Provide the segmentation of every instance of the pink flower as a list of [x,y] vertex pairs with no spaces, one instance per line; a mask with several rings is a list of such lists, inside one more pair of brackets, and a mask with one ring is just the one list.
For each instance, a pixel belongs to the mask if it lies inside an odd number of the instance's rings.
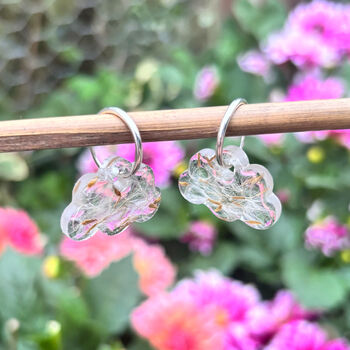
[[325,332],[315,325],[305,320],[316,317],[317,313],[307,311],[298,304],[290,292],[281,290],[271,302],[261,302],[257,290],[253,287],[225,277],[213,269],[207,272],[199,271],[193,279],[187,279],[180,282],[172,291],[167,293],[163,292],[154,295],[134,310],[131,317],[131,322],[134,329],[151,343],[155,349],[166,350],[218,349],[229,350],[261,350],[265,344],[270,344],[263,348],[267,350],[350,350],[343,339],[329,341]]
[[[337,78],[333,78],[321,79],[317,73],[304,75],[289,87],[284,101],[316,100],[314,99],[334,99],[342,97],[345,91],[345,87],[343,81]],[[308,143],[313,142],[316,140],[323,140],[332,134],[334,134],[334,138],[337,138],[341,144],[348,145],[350,146],[350,139],[345,130],[332,132],[328,130],[323,130],[319,131],[312,131],[297,133],[294,135],[302,142]],[[259,138],[268,146],[280,145],[284,138],[284,134],[268,134],[266,135],[259,135]]]
[[301,132],[295,133],[296,138],[300,141],[304,143],[312,143],[316,141],[321,141],[327,139],[330,135],[330,130],[320,130],[318,131],[311,131]]
[[282,204],[287,203],[289,200],[291,196],[290,190],[286,188],[283,189],[279,190],[278,190],[276,194],[277,196],[280,200]]
[[330,133],[330,137],[331,137],[335,140],[341,145],[347,148],[348,149],[350,149],[350,130],[348,129],[340,129],[336,130],[331,130]]
[[259,295],[257,291],[254,287],[226,278],[217,271],[213,270],[208,272],[198,272],[194,280],[182,280],[174,290],[173,293],[181,295],[185,298],[192,298],[201,310],[209,309],[214,311],[215,317],[215,322],[225,333],[225,349],[245,350],[256,349],[257,343],[248,331],[247,324],[249,311],[259,302]]
[[[0,224],[0,256],[6,248],[7,238],[6,228],[4,227]],[[1,209],[0,211],[0,218],[1,216]]]
[[205,66],[197,75],[194,88],[194,95],[198,100],[203,101],[209,99],[214,93],[219,83],[219,79],[217,71],[214,66]]
[[285,100],[288,101],[311,100],[320,99],[334,99],[342,97],[345,91],[345,89],[343,81],[337,78],[333,78],[321,79],[313,74],[308,74],[294,84],[289,87]]
[[274,337],[272,341],[264,350],[331,350],[329,349],[349,350],[349,348],[343,340],[327,341],[327,336],[325,332],[316,325],[305,321],[295,321],[283,326],[279,333]]
[[149,341],[155,349],[162,350],[224,350],[224,338],[222,332],[215,322],[215,311],[210,309],[200,309],[194,302],[192,298],[188,298],[176,293],[169,294],[161,294],[151,298],[146,301],[133,311],[131,318],[131,322],[134,329],[143,337],[149,340]]
[[327,217],[321,221],[314,224],[307,229],[305,233],[305,242],[307,247],[312,248],[317,248],[321,250],[325,255],[330,256],[335,252],[340,250],[350,248],[350,238],[349,233],[346,226],[342,225],[333,217]]
[[314,317],[317,313],[307,311],[297,302],[291,292],[284,290],[278,292],[273,301],[258,303],[254,308],[249,311],[249,329],[254,335],[262,339],[266,339],[274,335],[283,325],[296,320],[309,319]]
[[[143,162],[152,168],[155,176],[156,185],[163,187],[169,185],[172,172],[177,165],[181,162],[184,157],[184,151],[176,141],[168,141],[166,142],[155,142],[143,143]],[[101,146],[96,148],[96,154],[101,161],[111,155],[115,154],[124,158],[130,161],[134,161],[134,152],[135,148],[134,144],[123,144],[116,147],[112,146]],[[97,167],[91,156],[90,151],[88,150],[83,152],[78,161],[78,168],[81,174],[97,171]]]
[[327,46],[319,36],[313,35],[306,35],[300,28],[288,27],[280,32],[271,35],[268,39],[266,44],[263,49],[266,56],[274,63],[278,65],[291,61],[298,67],[303,68],[307,68],[320,66],[325,67],[334,67],[339,61],[339,55],[336,50]]
[[197,272],[193,280],[187,279],[179,283],[174,292],[184,295],[188,295],[195,299],[200,307],[210,307],[216,309],[217,313],[217,322],[224,327],[233,322],[242,323],[246,321],[248,311],[259,302],[259,293],[253,286],[245,285],[238,281],[234,281],[227,278],[217,271],[213,270],[206,272]]
[[61,243],[60,250],[61,255],[67,259],[73,261],[84,274],[89,277],[94,277],[98,275],[112,263],[132,254],[133,264],[136,271],[139,275],[139,282],[140,290],[145,294],[150,296],[162,291],[171,285],[174,281],[176,272],[175,268],[171,263],[160,246],[156,245],[151,245],[134,235],[129,229],[118,235],[114,236],[108,236],[99,232],[89,239],[84,241],[77,242],[65,237]]
[[66,237],[62,241],[60,247],[60,254],[68,260],[72,260],[87,277],[94,277],[98,275],[109,266],[111,262],[120,260],[131,253],[132,241],[132,237],[129,229],[120,234],[115,236],[108,236],[99,232],[98,232],[92,237],[87,240],[78,242]]
[[43,251],[43,246],[40,237],[39,229],[36,224],[25,211],[8,208],[0,208],[0,249],[4,249],[6,243],[14,249],[23,254],[34,255],[39,254]]
[[281,145],[284,139],[285,134],[276,133],[274,134],[266,134],[258,135],[258,137],[262,140],[265,145],[270,146],[277,146]]
[[335,339],[337,340],[330,341],[327,343],[325,345],[322,349],[323,350],[350,350],[350,348],[348,344],[347,344],[345,340],[341,339]]
[[181,241],[189,244],[190,249],[193,251],[197,251],[204,255],[209,255],[212,251],[215,240],[217,235],[217,231],[214,225],[208,222],[204,221],[196,221],[192,222],[188,231],[185,235],[181,237]]
[[[98,168],[92,157],[89,149],[86,149],[80,156],[77,163],[77,167],[80,174],[92,173],[97,172]],[[116,153],[116,147],[114,146],[96,146],[98,147],[94,147],[96,155],[101,162],[105,159],[112,155]]]
[[149,245],[140,239],[136,239],[133,244],[134,255],[133,256],[133,264],[136,271],[139,275],[139,283],[141,291],[146,295],[151,296],[163,291],[174,283],[176,272],[177,271],[166,256],[162,247],[158,245]]
[[[183,160],[185,154],[183,149],[176,141],[168,141],[166,142],[149,142],[143,144],[143,162],[152,168],[155,176],[156,185],[163,187],[169,185],[172,172],[177,165]],[[118,146],[117,153],[118,155],[131,161],[134,159],[134,152],[135,146],[132,144],[124,144]]]
[[264,77],[266,78],[268,76],[270,68],[270,63],[262,53],[256,50],[252,50],[247,52],[243,55],[239,56],[237,60],[238,64],[243,71]]
[[[342,97],[344,95],[345,89],[343,81],[337,78],[320,79],[316,74],[308,74],[289,87],[285,100],[288,101],[311,100],[318,99],[333,99]],[[340,143],[347,144],[348,140],[346,130],[336,131],[322,130],[320,131],[312,131],[297,133],[294,135],[302,142],[309,143],[318,140],[323,140],[332,135],[339,140]]]
[[304,68],[319,66],[326,67],[333,67],[338,63],[344,55],[349,53],[350,45],[350,6],[322,0],[315,0],[307,4],[300,4],[294,11],[290,13],[288,20],[281,31],[270,36],[267,42],[265,49],[266,54],[270,60],[277,64],[279,64],[289,61],[293,62],[296,66]]
[[349,22],[350,8],[348,5],[338,4],[334,2],[322,0],[316,0],[308,4],[301,4],[289,15],[288,27],[299,28],[307,35],[314,35],[320,37],[324,42],[326,44],[340,53],[345,53],[350,47],[350,26]]
[[235,323],[229,326],[228,331],[226,335],[226,343],[225,350],[257,350],[261,348],[260,342],[253,337],[250,331],[246,325],[238,323]]

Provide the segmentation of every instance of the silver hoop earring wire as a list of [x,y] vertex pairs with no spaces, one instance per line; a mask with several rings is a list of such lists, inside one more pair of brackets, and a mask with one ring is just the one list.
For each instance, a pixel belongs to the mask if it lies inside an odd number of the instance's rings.
[[[142,163],[143,155],[142,141],[140,133],[135,123],[131,117],[123,110],[119,108],[115,107],[108,107],[101,110],[98,114],[103,115],[112,115],[121,119],[127,126],[132,134],[135,144],[135,160],[132,164],[132,168],[130,173],[126,176],[134,175],[137,171]],[[99,169],[102,165],[101,161],[99,160],[93,147],[89,147],[93,159]]]
[[[216,151],[216,157],[219,165],[222,166],[227,167],[224,163],[223,156],[223,148],[224,140],[228,125],[229,125],[230,121],[237,110],[241,105],[246,104],[247,104],[246,100],[245,100],[241,98],[233,100],[227,109],[223,118],[222,119],[218,132],[217,136]],[[240,148],[243,148],[244,144],[245,137],[243,135],[241,138],[240,144]]]

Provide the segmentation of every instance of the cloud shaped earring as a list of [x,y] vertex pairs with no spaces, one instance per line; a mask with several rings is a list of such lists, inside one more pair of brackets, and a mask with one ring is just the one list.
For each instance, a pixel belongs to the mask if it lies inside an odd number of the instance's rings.
[[231,222],[239,220],[256,229],[267,229],[277,222],[281,214],[281,202],[273,192],[273,178],[266,168],[257,164],[250,164],[247,155],[243,150],[244,136],[239,147],[233,145],[223,148],[223,142],[228,125],[233,115],[241,105],[247,102],[242,99],[236,99],[229,106],[223,118],[218,132],[216,150],[210,149],[204,149],[196,153],[190,160],[188,169],[182,173],[179,179],[179,189],[184,198],[194,204],[204,204],[211,210],[214,215],[223,220]]
[[99,114],[107,114],[121,118],[131,131],[136,145],[135,154],[135,162],[131,163],[125,159],[117,156],[111,156],[101,163],[96,156],[94,149],[90,148],[92,156],[98,167],[97,173],[84,174],[76,183],[73,189],[72,201],[66,208],[61,217],[61,229],[68,237],[78,241],[87,239],[99,231],[108,235],[114,235],[123,231],[133,222],[144,222],[152,218],[158,209],[161,198],[160,190],[155,186],[153,170],[148,166],[142,163],[143,151],[140,133],[135,123],[126,112],[119,108],[112,107],[101,110]]

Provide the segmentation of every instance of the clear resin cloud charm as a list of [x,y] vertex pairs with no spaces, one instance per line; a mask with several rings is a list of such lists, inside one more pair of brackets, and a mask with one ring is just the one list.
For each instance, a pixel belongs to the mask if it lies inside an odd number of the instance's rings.
[[148,166],[142,163],[134,175],[125,176],[131,172],[132,164],[128,161],[120,157],[113,156],[105,160],[97,173],[91,173],[83,175],[77,182],[73,190],[72,201],[64,211],[61,218],[61,229],[66,235],[75,240],[83,240],[88,238],[100,231],[108,235],[114,235],[120,233],[125,229],[133,222],[144,222],[152,218],[159,206],[161,197],[160,190],[155,186],[153,170]]
[[231,222],[239,220],[256,229],[268,229],[279,219],[281,212],[281,204],[279,199],[273,192],[273,180],[271,175],[265,167],[255,164],[250,164],[247,155],[240,147],[233,146],[229,146],[223,149],[224,164],[231,166],[227,168],[219,165],[216,158],[214,149],[204,149],[195,154],[190,160],[188,169],[180,175],[179,184],[179,188],[182,195],[190,202],[194,204],[204,204],[220,219]]

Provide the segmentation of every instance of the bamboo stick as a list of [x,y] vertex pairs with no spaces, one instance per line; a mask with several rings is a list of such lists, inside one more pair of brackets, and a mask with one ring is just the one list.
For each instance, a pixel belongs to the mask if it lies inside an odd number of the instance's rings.
[[[83,115],[77,116],[31,119],[25,119],[0,122],[0,152],[46,149],[125,143],[132,142],[132,136],[121,120],[115,117],[106,115]],[[258,104],[249,104],[241,106],[232,119],[227,131],[227,136],[293,132],[314,130],[341,129],[350,128],[350,98],[345,99],[308,101]],[[165,110],[138,112],[131,112],[130,115],[134,120],[139,128],[144,142],[151,141],[177,140],[215,137],[221,120],[227,107],[219,106],[188,109]]]

